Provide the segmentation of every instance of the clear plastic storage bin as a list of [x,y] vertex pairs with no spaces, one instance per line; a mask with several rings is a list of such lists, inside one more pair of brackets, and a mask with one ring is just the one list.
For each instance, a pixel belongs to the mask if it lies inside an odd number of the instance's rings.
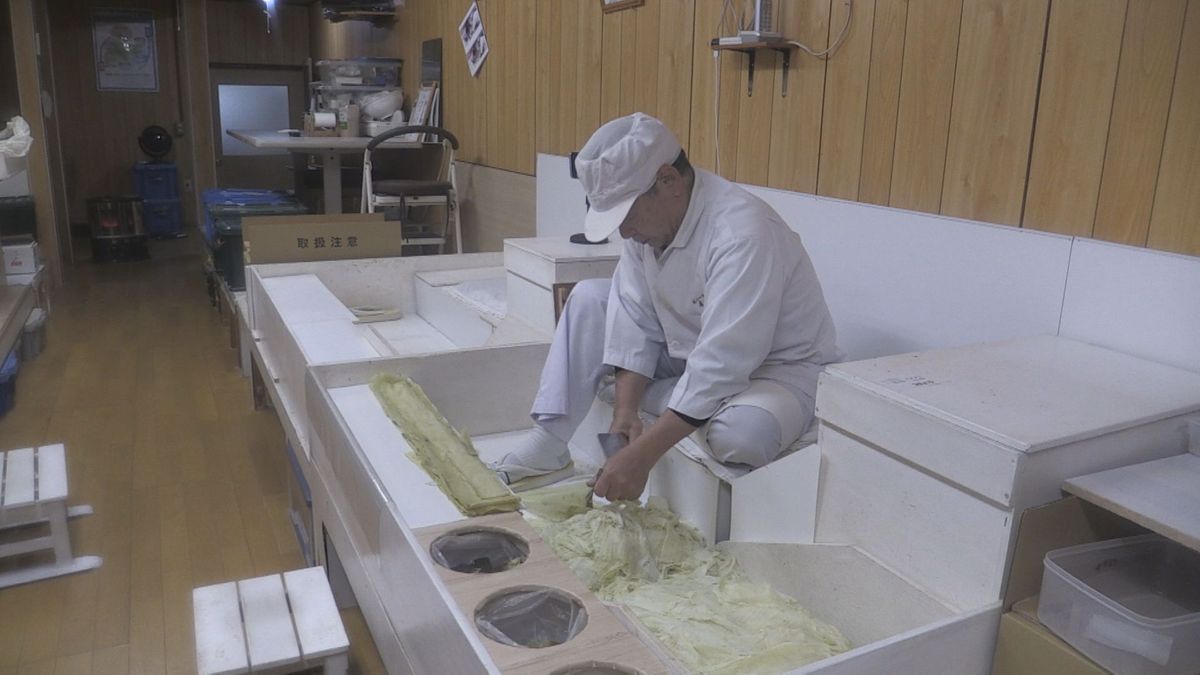
[[316,63],[321,82],[328,85],[348,85],[397,86],[400,82],[400,72],[403,60],[398,59],[365,57],[356,59],[342,60],[321,60]]
[[1051,631],[1101,665],[1119,674],[1190,675],[1200,672],[1200,553],[1156,534],[1151,534],[1055,550],[1047,553],[1037,617]]

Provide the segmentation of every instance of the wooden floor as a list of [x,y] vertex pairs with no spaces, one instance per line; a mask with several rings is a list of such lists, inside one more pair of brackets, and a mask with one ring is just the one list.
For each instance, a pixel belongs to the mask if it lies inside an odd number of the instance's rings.
[[[46,351],[20,369],[15,408],[0,420],[0,450],[64,441],[67,449],[71,504],[91,503],[96,514],[72,521],[71,534],[76,555],[97,554],[105,558],[100,569],[0,591],[0,673],[190,673],[195,671],[191,601],[193,587],[305,566],[287,516],[287,490],[282,431],[273,411],[253,411],[247,381],[240,377],[226,327],[208,303],[195,238],[155,243],[152,261],[92,266],[84,253],[53,297]],[[352,672],[384,672],[358,610],[342,612],[352,643]]]

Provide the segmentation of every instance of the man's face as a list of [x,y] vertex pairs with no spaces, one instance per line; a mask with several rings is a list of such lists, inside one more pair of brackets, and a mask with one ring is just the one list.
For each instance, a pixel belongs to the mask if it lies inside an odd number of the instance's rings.
[[669,166],[659,173],[653,187],[636,199],[618,230],[622,238],[634,240],[661,250],[671,243],[686,211],[687,202],[686,197],[680,202],[678,191],[682,184],[682,179],[676,171]]

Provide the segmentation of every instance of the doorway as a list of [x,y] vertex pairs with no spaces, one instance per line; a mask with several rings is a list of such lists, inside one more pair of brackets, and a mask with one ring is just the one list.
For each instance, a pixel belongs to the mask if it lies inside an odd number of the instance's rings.
[[302,155],[295,156],[284,150],[254,148],[228,135],[227,129],[275,130],[300,128],[305,105],[306,74],[303,68],[223,67],[212,66],[211,73],[217,186],[224,188],[242,188],[288,190],[296,186],[296,163],[305,163]]

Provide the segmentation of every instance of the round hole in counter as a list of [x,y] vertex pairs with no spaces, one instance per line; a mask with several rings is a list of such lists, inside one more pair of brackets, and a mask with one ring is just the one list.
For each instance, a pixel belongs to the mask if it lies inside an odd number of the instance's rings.
[[642,671],[614,663],[594,661],[587,661],[566,666],[552,671],[551,675],[644,675]]
[[505,589],[485,599],[475,610],[475,623],[478,630],[487,637],[499,643],[517,647],[544,648],[565,643],[583,631],[588,621],[587,611],[580,600],[567,592],[546,586],[519,586]]
[[493,573],[505,571],[523,563],[529,556],[529,545],[524,539],[513,533],[493,528],[467,528],[450,532],[439,537],[430,544],[430,553],[433,560],[443,567],[462,573]]

